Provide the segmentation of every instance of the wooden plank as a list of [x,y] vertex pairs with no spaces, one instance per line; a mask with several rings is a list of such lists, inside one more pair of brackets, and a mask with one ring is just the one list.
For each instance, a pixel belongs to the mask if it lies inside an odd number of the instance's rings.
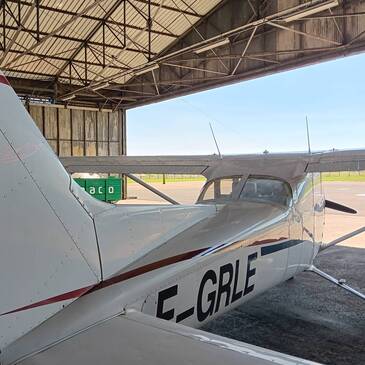
[[43,125],[45,135],[54,151],[62,156],[68,156],[72,155],[77,156],[93,156],[98,155],[103,156],[119,154],[119,121],[118,112],[112,113],[80,110],[74,109],[59,109],[35,105],[30,105],[30,113],[39,128],[43,133]]
[[119,123],[118,112],[113,112],[115,113],[109,113],[109,141],[118,142],[119,140]]
[[75,141],[84,141],[84,111],[82,110],[72,109],[72,140]]
[[84,156],[84,142],[74,141],[72,143],[72,155],[75,156]]
[[57,109],[52,107],[44,107],[44,134],[47,139],[58,139],[57,115]]
[[71,140],[71,111],[68,109],[58,109],[59,127],[59,135],[60,133],[59,139],[62,140]]
[[96,128],[97,116],[97,112],[95,111],[85,111],[85,132],[86,136],[85,137],[86,141],[96,141]]
[[101,156],[108,156],[108,142],[98,142],[98,155]]
[[90,142],[86,141],[86,156],[96,156],[96,142]]
[[118,156],[119,154],[119,143],[117,142],[110,142],[110,156]]
[[30,105],[29,108],[29,112],[34,121],[39,129],[42,133],[43,135],[43,106],[35,105]]
[[58,153],[57,148],[58,150],[58,145],[57,141],[53,140],[47,140],[47,141],[53,150],[56,154]]
[[108,114],[110,113],[104,112],[98,112],[98,119],[97,138],[98,142],[107,142],[108,140]]
[[62,139],[59,143],[59,156],[63,157],[66,156],[71,156],[71,142],[69,141],[62,141]]

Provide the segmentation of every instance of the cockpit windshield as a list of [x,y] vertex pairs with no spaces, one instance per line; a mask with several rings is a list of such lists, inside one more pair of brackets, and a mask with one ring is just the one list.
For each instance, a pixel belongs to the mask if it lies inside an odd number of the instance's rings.
[[251,177],[247,178],[242,176],[233,176],[212,180],[206,184],[198,200],[198,203],[219,203],[223,204],[232,201],[241,201],[268,202],[278,204],[284,206],[289,206],[292,198],[291,188],[287,182],[273,178],[267,177]]

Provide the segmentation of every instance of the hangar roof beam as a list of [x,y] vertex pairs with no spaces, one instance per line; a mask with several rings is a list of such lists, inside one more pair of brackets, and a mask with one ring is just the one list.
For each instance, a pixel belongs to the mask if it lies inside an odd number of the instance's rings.
[[[61,99],[73,95],[70,105],[99,107],[105,105],[111,108],[129,108],[219,86],[365,50],[365,4],[356,0],[267,0],[121,0],[115,2],[104,0],[68,0],[61,3],[57,0],[38,1],[24,0],[8,0],[1,10],[2,48],[0,55],[2,67],[20,95],[30,95],[57,103],[63,103]],[[130,94],[139,96],[131,99]]]

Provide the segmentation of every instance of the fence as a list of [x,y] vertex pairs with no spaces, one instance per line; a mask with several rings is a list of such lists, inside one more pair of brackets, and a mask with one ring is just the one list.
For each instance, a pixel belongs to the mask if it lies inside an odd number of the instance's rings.
[[[161,183],[165,184],[167,183],[182,182],[201,181],[205,181],[204,177],[200,175],[176,174],[136,174],[137,177],[148,183]],[[128,183],[135,183],[132,179],[128,179]]]
[[[178,174],[136,174],[137,177],[148,183],[164,183],[162,184],[181,182],[205,181],[204,177],[200,175]],[[322,173],[322,181],[365,181],[365,171],[341,171],[339,172],[328,172]],[[128,179],[128,183],[134,184],[135,183],[132,179]]]
[[322,173],[322,180],[325,181],[364,181],[365,183],[365,171],[341,171],[337,172],[328,172]]

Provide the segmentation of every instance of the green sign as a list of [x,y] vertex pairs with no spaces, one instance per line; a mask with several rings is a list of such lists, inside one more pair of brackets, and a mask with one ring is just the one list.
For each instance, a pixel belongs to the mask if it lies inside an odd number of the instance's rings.
[[121,180],[122,179],[118,178],[111,177],[106,179],[102,178],[97,179],[93,178],[91,179],[87,179],[75,178],[74,180],[86,191],[95,198],[100,200],[109,202],[114,201],[119,201],[122,197],[122,185]]

